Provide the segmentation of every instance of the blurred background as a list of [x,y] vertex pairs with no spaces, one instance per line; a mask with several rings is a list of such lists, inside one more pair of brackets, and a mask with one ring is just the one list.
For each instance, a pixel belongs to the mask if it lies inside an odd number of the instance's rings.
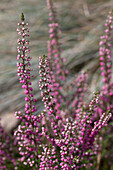
[[[32,59],[32,67],[34,70],[34,77],[33,81],[34,91],[35,97],[38,98],[38,110],[40,111],[42,107],[39,88],[38,87],[38,81],[39,77],[38,70],[38,58],[40,55],[47,54],[47,41],[49,37],[48,30],[48,10],[46,4],[46,0],[0,0],[0,116],[2,119],[2,124],[8,132],[17,124],[17,120],[13,117],[15,110],[22,110],[24,106],[24,94],[19,83],[18,77],[16,75],[16,54],[17,40],[18,36],[16,30],[17,24],[20,20],[20,15],[22,11],[25,16],[26,21],[29,22],[30,32],[30,47]],[[97,89],[101,89],[101,80],[99,66],[99,55],[98,51],[99,47],[99,37],[103,34],[104,30],[104,23],[109,11],[113,8],[113,0],[56,0],[56,6],[58,14],[59,21],[62,31],[61,40],[63,51],[62,56],[66,58],[66,66],[70,71],[70,81],[75,74],[81,71],[81,69],[88,70],[89,74],[89,86],[87,94],[91,99],[92,93]]]

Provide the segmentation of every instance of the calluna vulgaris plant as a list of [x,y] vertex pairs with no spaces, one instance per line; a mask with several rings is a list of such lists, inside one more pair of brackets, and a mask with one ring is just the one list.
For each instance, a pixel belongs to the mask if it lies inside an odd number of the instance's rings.
[[94,97],[89,104],[85,102],[84,97],[88,83],[88,74],[83,71],[78,77],[74,78],[72,83],[67,84],[68,75],[69,71],[65,69],[64,60],[61,56],[61,51],[59,37],[60,30],[52,0],[47,0],[47,5],[50,12],[49,17],[50,22],[49,27],[50,39],[48,42],[48,56],[43,55],[39,57],[39,74],[40,78],[39,83],[39,87],[41,91],[42,100],[45,107],[38,116],[35,114],[37,110],[36,105],[37,100],[34,98],[31,80],[32,76],[31,59],[29,47],[29,30],[28,25],[25,21],[23,12],[21,16],[21,21],[18,25],[17,32],[20,37],[17,42],[18,43],[17,52],[18,52],[17,59],[18,60],[17,67],[17,75],[25,94],[25,110],[15,112],[16,119],[20,119],[21,123],[16,130],[13,137],[9,137],[3,130],[1,126],[0,127],[0,168],[3,169],[30,169],[37,170],[35,169],[44,170],[49,169],[75,170],[85,168],[87,169],[93,166],[96,160],[96,156],[99,152],[101,135],[101,129],[106,126],[108,121],[112,121],[112,117],[111,113],[113,108],[112,100],[113,94],[113,83],[111,83],[111,32],[113,28],[112,13],[109,14],[108,19],[105,24],[106,28],[105,35],[101,37],[100,46],[100,62],[104,85],[103,89],[100,93],[94,93]]

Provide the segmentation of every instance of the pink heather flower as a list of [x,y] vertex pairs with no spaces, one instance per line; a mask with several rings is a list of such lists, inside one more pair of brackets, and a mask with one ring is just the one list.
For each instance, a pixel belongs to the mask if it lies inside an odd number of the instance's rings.
[[106,29],[105,32],[108,33],[109,31],[109,29]]
[[99,45],[103,45],[105,43],[102,41],[100,41]]
[[29,98],[27,97],[25,97],[25,101],[29,101]]
[[50,35],[50,38],[53,38],[54,36],[54,34],[52,32]]
[[25,90],[24,93],[27,94],[30,92],[27,90]]
[[31,92],[30,96],[33,97],[34,96]]

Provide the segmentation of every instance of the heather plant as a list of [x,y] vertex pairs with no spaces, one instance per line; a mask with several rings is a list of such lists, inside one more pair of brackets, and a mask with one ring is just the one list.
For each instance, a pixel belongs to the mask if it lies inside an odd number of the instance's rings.
[[[49,22],[50,20],[49,29],[50,39],[48,42],[48,63],[50,71],[51,77],[50,75],[51,83],[50,87],[52,90],[51,96],[52,94],[54,97],[56,111],[60,117],[61,110],[65,110],[64,111],[67,116],[71,116],[75,117],[77,114],[76,115],[77,110],[79,113],[79,109],[83,107],[83,105],[85,109],[85,104],[83,101],[84,94],[87,89],[87,83],[88,77],[87,73],[83,72],[82,74],[75,78],[74,79],[72,84],[67,85],[68,75],[69,71],[64,67],[65,58],[61,58],[61,54],[62,50],[60,46],[61,44],[59,41],[59,34],[61,34],[60,27],[58,23],[57,14],[52,0],[47,0],[47,4],[49,11]],[[77,109],[78,107],[78,111]]]
[[[102,91],[99,93],[95,92],[93,98],[89,104],[85,101],[84,97],[88,84],[88,73],[83,71],[80,75],[76,76],[70,84],[67,83],[69,71],[64,67],[64,60],[61,56],[62,51],[60,47],[59,35],[60,31],[55,8],[52,0],[47,0],[47,5],[50,12],[49,17],[50,22],[49,27],[50,39],[48,42],[48,56],[44,55],[39,57],[39,74],[40,78],[39,82],[39,86],[41,93],[42,101],[44,105],[44,109],[38,115],[36,105],[37,101],[34,97],[31,78],[33,77],[31,65],[31,59],[29,45],[29,32],[28,23],[25,22],[24,14],[21,15],[21,20],[18,24],[17,32],[20,37],[17,42],[18,43],[17,52],[17,74],[21,86],[24,90],[25,98],[25,107],[24,111],[16,111],[15,115],[21,122],[15,131],[14,137],[10,139],[0,126],[1,135],[0,140],[1,147],[0,150],[0,157],[1,169],[30,169],[37,170],[53,169],[60,170],[58,169],[66,170],[89,169],[94,167],[97,158],[96,158],[100,150],[102,135],[103,135],[102,131],[112,119],[112,105],[111,100],[113,95],[111,85],[112,87],[111,78],[111,47],[110,40],[112,27],[112,12],[108,17],[107,23],[104,25],[107,27],[105,36],[103,36],[100,45],[103,45],[100,49],[100,61],[103,79],[105,84]],[[16,156],[15,145],[17,152]],[[10,158],[10,164],[8,161]]]
[[16,139],[10,135],[5,132],[0,123],[0,169],[2,170],[10,168],[14,168],[16,166],[16,162],[15,155],[18,154],[18,151],[16,151],[16,145],[17,147],[16,143]]
[[[101,74],[103,78],[103,87],[101,91],[100,92],[100,96],[99,105],[97,109],[100,115],[101,115],[103,111],[108,110],[110,110],[111,113],[113,113],[113,88],[112,75],[112,61],[111,59],[112,55],[111,46],[112,46],[111,42],[112,38],[113,22],[113,11],[111,12],[109,12],[109,14],[106,20],[105,27],[105,33],[104,35],[100,37],[100,41],[99,45],[100,45],[99,51],[100,55],[100,64]],[[110,166],[113,160],[113,145],[112,147],[113,139],[113,114],[109,122],[109,126],[105,129],[103,131],[101,134],[102,138],[103,147],[101,147],[101,151],[103,159],[107,161]],[[102,160],[101,163],[102,165]]]
[[100,54],[100,64],[101,74],[103,78],[103,81],[104,85],[102,89],[100,94],[101,96],[101,105],[100,107],[102,111],[100,111],[100,115],[103,111],[103,110],[107,110],[106,109],[111,111],[112,113],[113,111],[113,101],[112,103],[113,95],[113,83],[111,82],[112,76],[112,72],[111,67],[112,69],[111,54],[111,39],[113,27],[113,12],[110,12],[106,21],[105,26],[106,27],[105,31],[105,35],[101,36],[100,38],[101,40],[99,44],[100,46],[99,52]]
[[47,5],[50,12],[49,13],[49,22],[50,20],[49,28],[50,40],[48,42],[48,63],[50,71],[51,77],[50,75],[51,83],[50,88],[52,89],[52,93],[51,95],[55,96],[54,97],[56,112],[60,115],[62,108],[62,106],[63,104],[65,109],[66,105],[64,105],[66,99],[68,94],[67,93],[68,93],[65,87],[65,90],[66,94],[65,97],[63,96],[62,91],[63,87],[66,82],[66,76],[68,73],[68,69],[67,71],[64,67],[63,61],[64,63],[65,59],[61,58],[61,53],[62,49],[60,47],[59,37],[59,33],[61,33],[58,22],[57,18],[56,11],[53,5],[53,1],[47,1]]

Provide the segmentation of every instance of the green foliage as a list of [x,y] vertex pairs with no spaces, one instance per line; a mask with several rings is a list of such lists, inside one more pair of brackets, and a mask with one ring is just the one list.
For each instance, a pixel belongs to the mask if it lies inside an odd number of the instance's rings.
[[25,14],[21,13],[21,21],[24,21],[25,20],[24,15]]

